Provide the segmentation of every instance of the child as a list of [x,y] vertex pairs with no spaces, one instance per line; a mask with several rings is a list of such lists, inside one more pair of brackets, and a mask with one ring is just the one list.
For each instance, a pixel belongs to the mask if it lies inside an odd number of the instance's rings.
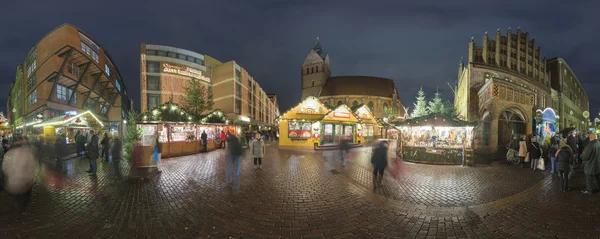
[[549,149],[548,152],[548,158],[552,159],[551,160],[551,172],[553,175],[556,171],[556,155],[558,148],[557,150],[557,146],[554,142]]

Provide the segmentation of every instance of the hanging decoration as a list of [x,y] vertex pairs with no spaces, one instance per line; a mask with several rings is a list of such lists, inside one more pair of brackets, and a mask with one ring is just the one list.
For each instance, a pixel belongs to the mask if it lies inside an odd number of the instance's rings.
[[157,106],[150,110],[142,113],[141,116],[142,121],[157,121],[178,122],[191,122],[195,120],[193,116],[185,110],[178,105],[170,101],[168,101],[161,105]]

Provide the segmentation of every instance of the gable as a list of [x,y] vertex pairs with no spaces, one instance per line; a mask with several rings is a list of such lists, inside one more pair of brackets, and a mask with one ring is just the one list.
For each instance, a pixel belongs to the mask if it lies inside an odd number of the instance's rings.
[[327,107],[319,100],[316,97],[310,96],[304,100],[297,105],[286,112],[279,117],[282,119],[299,119],[297,118],[306,119],[320,119],[329,111]]
[[352,122],[360,122],[360,121],[347,105],[341,105],[327,113],[323,118],[323,121],[333,121]]
[[377,124],[378,123],[371,111],[369,110],[368,106],[364,105],[355,110],[355,114],[359,119],[365,123]]
[[314,64],[323,63],[323,59],[313,50],[311,50],[303,63],[302,66],[305,66]]

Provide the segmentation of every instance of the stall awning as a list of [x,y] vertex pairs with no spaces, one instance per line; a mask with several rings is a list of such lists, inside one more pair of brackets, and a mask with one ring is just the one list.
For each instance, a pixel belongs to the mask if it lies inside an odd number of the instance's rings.
[[86,111],[86,112],[73,116],[68,115],[55,117],[44,122],[36,125],[33,127],[54,126],[65,126],[75,121],[79,118],[82,117],[86,117],[87,119],[91,118],[93,119],[100,124],[101,127],[104,127],[103,123],[90,111]]
[[475,122],[471,122],[463,121],[441,114],[432,114],[421,117],[408,119],[402,122],[396,122],[395,125],[398,126],[430,126],[451,127],[456,127],[475,126],[479,123]]

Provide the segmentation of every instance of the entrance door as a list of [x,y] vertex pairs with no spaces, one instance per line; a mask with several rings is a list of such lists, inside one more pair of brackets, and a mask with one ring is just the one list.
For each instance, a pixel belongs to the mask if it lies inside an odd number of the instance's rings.
[[325,144],[334,143],[336,140],[335,141],[334,125],[332,124],[324,124],[323,127],[323,144]]
[[525,134],[525,125],[524,120],[520,111],[515,109],[507,109],[501,113],[498,122],[498,145],[501,147],[497,147],[500,149],[507,145],[511,142],[512,137],[514,137]]
[[334,136],[335,142],[336,143],[342,142],[341,141],[342,134],[343,130],[342,132],[342,126],[338,124],[335,124]]
[[351,140],[353,142],[354,136],[354,126],[346,125],[344,125],[343,128],[343,139],[346,140]]

